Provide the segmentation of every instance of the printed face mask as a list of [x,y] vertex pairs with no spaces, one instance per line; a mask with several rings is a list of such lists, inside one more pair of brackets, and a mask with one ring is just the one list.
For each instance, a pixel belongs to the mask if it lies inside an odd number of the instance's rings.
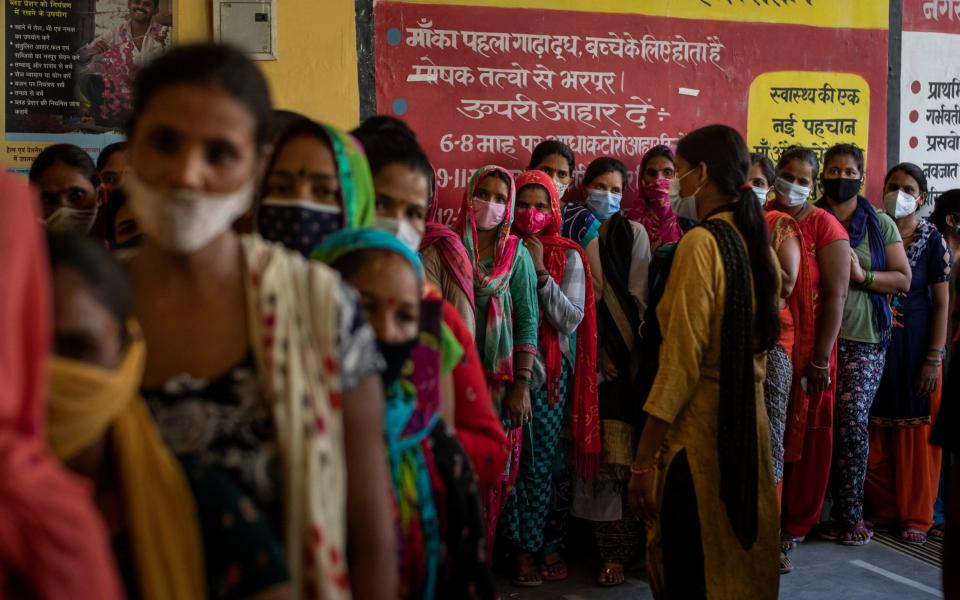
[[887,192],[884,196],[884,206],[886,213],[895,219],[899,219],[910,215],[917,211],[918,203],[918,199],[901,190]]
[[860,179],[835,178],[837,179],[824,179],[822,183],[825,195],[836,202],[843,203],[856,198],[858,196],[862,183]]
[[402,243],[409,249],[414,252],[418,252],[423,235],[406,219],[399,219],[388,217],[378,217],[375,218],[374,227],[390,232]]
[[417,337],[405,342],[395,343],[391,343],[383,342],[378,340],[377,344],[380,352],[386,364],[386,369],[380,374],[385,388],[391,387],[402,374],[403,368],[419,341]]
[[605,190],[589,190],[586,202],[587,207],[591,210],[595,217],[601,221],[607,220],[620,210],[622,195]]
[[561,201],[563,197],[569,186],[569,184],[562,184],[556,179],[553,180],[557,192],[557,196]]
[[257,217],[259,234],[266,240],[280,243],[290,249],[295,250],[305,256],[309,256],[313,249],[329,235],[343,228],[343,211],[339,206],[321,205],[309,200],[297,199],[267,198],[261,204]]
[[537,235],[543,231],[553,220],[553,214],[534,208],[519,208],[517,212],[513,225],[514,229],[523,236],[532,236]]
[[506,205],[502,204],[485,201],[475,197],[473,200],[475,214],[475,218],[477,229],[481,231],[489,231],[495,229],[503,223],[506,213]]
[[777,201],[783,206],[791,208],[803,205],[809,197],[811,192],[811,188],[795,184],[778,177],[775,182],[774,186]]
[[132,169],[124,179],[124,185],[132,211],[144,233],[161,247],[169,252],[180,254],[190,254],[204,247],[226,230],[249,209],[252,201],[254,185],[252,180],[235,192],[227,194],[216,194],[195,190],[164,190],[144,183]]
[[95,206],[87,209],[80,209],[69,207],[59,207],[46,221],[46,226],[48,231],[52,233],[74,233],[85,235],[92,229],[98,213],[98,208]]

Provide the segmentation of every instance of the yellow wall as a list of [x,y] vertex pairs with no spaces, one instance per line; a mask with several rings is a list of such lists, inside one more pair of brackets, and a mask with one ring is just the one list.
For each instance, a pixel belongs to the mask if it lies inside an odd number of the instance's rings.
[[[278,32],[278,60],[259,62],[271,85],[275,106],[296,111],[343,128],[353,128],[359,121],[359,101],[354,0],[277,0]],[[177,0],[175,23],[178,41],[185,42],[211,39],[211,20],[212,10],[210,0]]]

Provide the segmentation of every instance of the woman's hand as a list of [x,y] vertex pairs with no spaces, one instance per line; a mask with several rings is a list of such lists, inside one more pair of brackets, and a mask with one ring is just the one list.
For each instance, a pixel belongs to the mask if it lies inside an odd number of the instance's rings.
[[658,512],[653,492],[655,471],[650,471],[641,475],[631,474],[628,484],[628,501],[632,511],[637,518],[647,522],[656,520],[658,516]]
[[917,393],[922,395],[926,394],[930,394],[934,392],[939,381],[940,373],[940,369],[939,365],[934,365],[926,361],[920,371],[916,385]]
[[532,237],[525,238],[523,242],[529,253],[536,271],[541,272],[546,270],[544,263],[544,254],[542,244],[538,238],[531,236]]
[[860,264],[860,262],[855,250],[851,249],[851,254],[850,277],[851,281],[855,283],[862,284],[866,278],[866,273]]
[[[826,390],[832,382],[829,375],[829,368],[825,369],[814,366],[815,361],[811,361],[807,367],[805,375],[807,380],[805,392],[812,395],[820,393]],[[821,365],[829,365],[829,361],[824,361]]]
[[529,389],[525,383],[515,381],[506,400],[506,415],[510,421],[512,429],[519,428],[527,424],[532,417],[532,410]]

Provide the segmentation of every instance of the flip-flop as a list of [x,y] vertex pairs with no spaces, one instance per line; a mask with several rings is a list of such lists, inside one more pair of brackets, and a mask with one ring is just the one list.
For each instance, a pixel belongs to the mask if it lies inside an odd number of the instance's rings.
[[[843,534],[838,541],[842,545],[854,547],[866,546],[873,539],[873,533],[865,523],[861,522],[857,524],[857,525],[843,533]],[[865,531],[867,535],[866,539],[855,539],[851,536],[861,531]]]
[[[625,583],[625,574],[623,565],[619,565],[616,567],[606,566],[601,569],[599,577],[597,579],[597,584],[602,587],[614,587],[622,585]],[[618,571],[620,574],[620,581],[613,582],[609,581],[611,575]]]
[[782,575],[790,573],[794,570],[794,566],[792,562],[789,558],[786,553],[781,552],[780,559],[780,574]]
[[527,588],[539,587],[543,583],[538,566],[531,555],[522,565],[513,564],[513,573],[510,580],[512,585],[516,587]]
[[[564,559],[556,553],[557,559],[551,562],[542,561],[540,565],[541,577],[542,580],[551,582],[564,581],[569,577],[568,567]],[[562,570],[557,568],[562,566]]]
[[921,546],[927,543],[927,534],[920,530],[914,529],[904,529],[900,534],[900,541],[910,545]]

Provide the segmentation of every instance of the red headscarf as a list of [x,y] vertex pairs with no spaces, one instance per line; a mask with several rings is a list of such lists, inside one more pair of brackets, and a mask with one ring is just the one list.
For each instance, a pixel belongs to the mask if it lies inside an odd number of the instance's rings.
[[438,196],[439,190],[437,182],[436,170],[434,168],[433,187],[430,206],[427,213],[425,234],[420,245],[420,251],[436,244],[441,259],[448,273],[453,277],[468,299],[471,305],[474,306],[474,287],[473,264],[471,259],[467,252],[459,235],[452,229],[439,221],[439,205]]
[[0,596],[9,592],[13,575],[39,598],[121,598],[122,594],[107,533],[93,505],[89,487],[61,467],[42,444],[44,382],[50,332],[49,275],[35,199],[23,185],[6,175],[0,175],[0,186],[4,198],[0,205],[0,348],[0,524]]
[[[574,464],[578,472],[585,478],[591,478],[598,472],[601,444],[597,384],[596,380],[597,366],[596,356],[597,350],[596,308],[589,261],[580,245],[559,235],[562,222],[557,193],[551,178],[539,170],[532,170],[522,173],[516,180],[518,197],[524,186],[539,185],[547,191],[550,199],[552,220],[537,237],[544,247],[544,264],[551,277],[558,283],[562,281],[566,265],[567,250],[575,250],[579,254],[585,273],[585,293],[584,316],[577,330],[576,362],[573,380],[571,436],[574,442]],[[562,372],[562,357],[560,349],[558,332],[549,324],[548,320],[541,317],[540,328],[540,344],[547,375],[548,403],[552,405],[559,400],[560,380]]]

